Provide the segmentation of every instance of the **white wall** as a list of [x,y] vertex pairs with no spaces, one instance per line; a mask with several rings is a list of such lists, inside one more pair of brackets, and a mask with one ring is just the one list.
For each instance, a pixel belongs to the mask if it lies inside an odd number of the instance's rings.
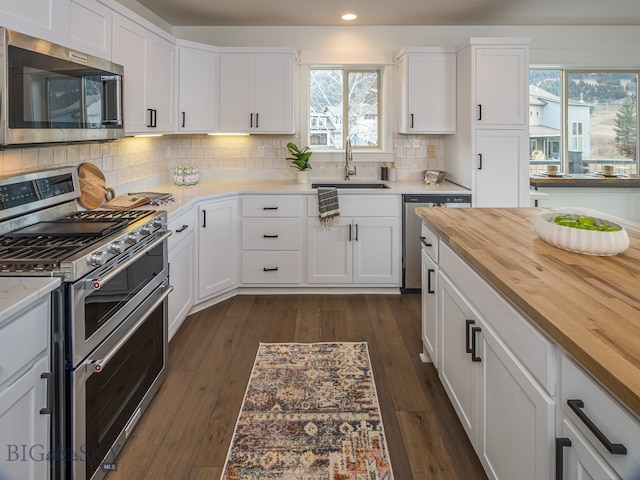
[[583,67],[640,68],[640,26],[584,26],[484,26],[362,27],[174,27],[174,34],[179,38],[220,46],[291,46],[301,49],[372,49],[376,48],[397,50],[406,46],[454,46],[472,37],[496,36],[503,37],[521,37],[532,38],[530,60],[532,65]]

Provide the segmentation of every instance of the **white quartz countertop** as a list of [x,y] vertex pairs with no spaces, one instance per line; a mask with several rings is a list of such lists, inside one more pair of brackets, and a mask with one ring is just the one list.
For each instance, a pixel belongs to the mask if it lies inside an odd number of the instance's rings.
[[48,295],[60,285],[62,281],[58,278],[48,277],[0,277],[0,324],[15,314],[19,312],[43,297]]
[[[175,203],[162,206],[157,208],[166,210],[170,213],[175,212],[199,200],[211,200],[216,198],[239,194],[277,194],[281,195],[294,194],[316,194],[317,190],[311,187],[313,183],[347,183],[341,180],[313,180],[306,184],[298,184],[293,180],[246,180],[210,179],[191,186],[177,186],[171,183],[159,185],[146,190],[155,192],[172,193],[175,198]],[[387,181],[383,182],[375,180],[351,180],[352,183],[386,183],[391,188],[353,188],[339,189],[339,195],[365,195],[438,194],[456,194],[471,193],[468,189],[447,181],[435,186],[428,186],[422,181],[417,180]]]

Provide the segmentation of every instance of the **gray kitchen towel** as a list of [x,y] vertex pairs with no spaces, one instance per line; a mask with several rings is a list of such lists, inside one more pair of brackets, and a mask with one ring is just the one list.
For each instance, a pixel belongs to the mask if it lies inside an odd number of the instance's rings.
[[339,223],[339,206],[337,189],[334,187],[318,187],[317,191],[318,197],[319,214],[320,224],[322,228],[338,225]]

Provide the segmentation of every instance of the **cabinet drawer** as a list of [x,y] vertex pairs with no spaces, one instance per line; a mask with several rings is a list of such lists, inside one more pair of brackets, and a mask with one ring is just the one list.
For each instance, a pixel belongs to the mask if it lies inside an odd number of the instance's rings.
[[246,217],[297,217],[301,216],[302,210],[302,205],[301,198],[296,196],[281,196],[273,195],[271,196],[253,196],[243,197],[241,201],[241,216]]
[[301,282],[301,254],[298,250],[293,252],[242,252],[242,283],[247,284],[297,284]]
[[302,226],[301,219],[294,218],[270,219],[243,219],[242,224],[242,250],[300,250],[302,242]]
[[[621,403],[605,390],[587,373],[568,356],[563,354],[561,362],[561,401],[563,411],[595,448],[622,478],[639,478],[640,470],[640,421],[629,413]],[[586,424],[568,404],[568,400],[580,400],[582,407],[576,406],[602,433],[611,443],[623,445],[627,449],[627,454],[611,454]]]
[[17,372],[48,349],[49,337],[50,303],[48,300],[39,303],[23,313],[18,315],[15,320],[11,321],[0,328],[0,385],[12,377]]
[[435,263],[439,263],[439,237],[428,227],[423,223],[421,229],[421,236],[422,250],[428,254]]
[[195,231],[195,217],[193,208],[189,208],[177,214],[170,214],[168,220],[168,229],[174,232],[169,238],[167,243],[169,251],[170,251],[172,247],[178,244],[183,240],[188,237],[191,233]]
[[534,377],[552,397],[555,393],[555,343],[551,341],[520,312],[479,275],[446,244],[442,242],[439,246],[439,263],[440,271],[444,271],[458,288],[465,293],[467,299],[479,312],[488,324]]
[[[339,195],[338,198],[339,207],[341,216],[374,217],[399,217],[401,214],[401,200],[400,195],[380,194],[382,195]],[[307,215],[310,217],[318,217],[318,204],[317,195],[312,195],[307,200]]]

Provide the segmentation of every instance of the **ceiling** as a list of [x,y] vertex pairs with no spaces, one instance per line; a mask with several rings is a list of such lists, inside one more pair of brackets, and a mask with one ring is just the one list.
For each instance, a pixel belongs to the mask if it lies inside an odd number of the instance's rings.
[[[137,0],[143,5],[173,26],[327,26],[350,25],[373,26],[388,25],[392,26],[431,25],[634,25],[640,25],[640,0],[635,0]],[[359,17],[350,23],[339,18],[348,11],[356,13]]]

